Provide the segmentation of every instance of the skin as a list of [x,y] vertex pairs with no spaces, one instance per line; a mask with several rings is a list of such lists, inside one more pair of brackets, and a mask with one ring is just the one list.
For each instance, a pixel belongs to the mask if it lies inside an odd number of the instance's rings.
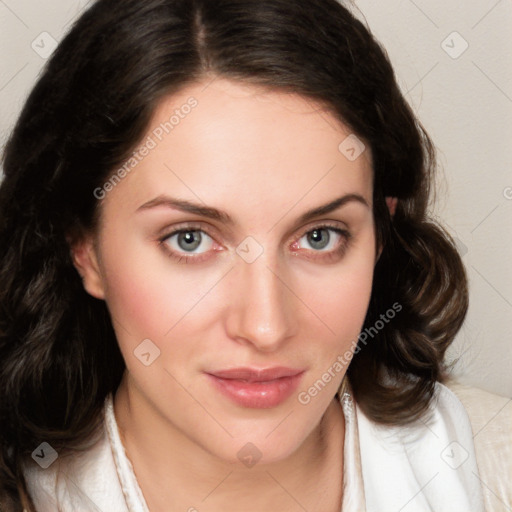
[[[340,404],[334,397],[346,370],[337,372],[331,382],[305,406],[298,402],[298,395],[319,379],[344,351],[353,349],[367,310],[376,260],[375,231],[372,213],[372,175],[370,150],[366,149],[355,161],[349,161],[337,148],[351,131],[319,105],[303,97],[218,78],[192,85],[165,100],[157,108],[146,137],[192,96],[199,102],[101,202],[101,219],[97,231],[74,246],[74,260],[88,293],[107,302],[127,369],[114,401],[114,410],[124,445],[151,512],[185,510],[228,512],[238,510],[337,511],[341,510],[344,422]],[[280,405],[266,409],[245,408],[235,404],[215,390],[203,372],[245,366],[265,368],[279,365],[306,369],[298,391]],[[223,210],[233,218],[233,224],[164,206],[139,208],[163,194]],[[347,194],[358,194],[367,204],[354,200],[331,212],[301,223],[301,215]],[[162,242],[162,238],[189,223],[202,232],[203,242],[190,253],[176,235]],[[161,355],[146,367],[133,352],[147,338],[159,348]],[[264,252],[250,264],[235,251],[249,235]],[[236,453],[249,442],[258,448],[262,458],[250,469],[241,462]],[[312,240],[311,232],[327,223],[351,234],[349,238],[328,229]],[[188,263],[169,257],[169,251],[190,256]],[[320,239],[326,247],[314,245]]]

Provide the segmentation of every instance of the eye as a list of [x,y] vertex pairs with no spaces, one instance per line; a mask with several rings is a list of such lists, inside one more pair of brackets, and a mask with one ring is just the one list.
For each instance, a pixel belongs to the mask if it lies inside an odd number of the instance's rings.
[[179,261],[193,259],[198,260],[198,256],[188,256],[191,255],[200,255],[206,253],[212,249],[213,243],[213,239],[206,233],[202,230],[190,227],[186,227],[174,231],[159,240],[168,254]]
[[337,240],[340,236],[340,234],[334,232],[334,229],[325,227],[320,227],[310,231],[299,240],[305,239],[307,242],[313,249],[321,251],[328,251],[333,249],[337,244]]
[[[212,250],[217,251],[223,249],[215,244],[213,238],[200,227],[192,226],[185,226],[174,230],[159,239],[159,243],[169,257],[180,263],[187,263],[192,262],[199,263],[208,259]],[[304,233],[291,247],[293,251],[304,253],[305,258],[329,261],[333,261],[342,257],[348,248],[351,237],[350,233],[336,225],[320,225]]]
[[291,246],[295,250],[309,252],[313,253],[312,257],[337,258],[343,256],[348,247],[352,235],[346,230],[342,229],[338,226],[322,225],[309,230]]

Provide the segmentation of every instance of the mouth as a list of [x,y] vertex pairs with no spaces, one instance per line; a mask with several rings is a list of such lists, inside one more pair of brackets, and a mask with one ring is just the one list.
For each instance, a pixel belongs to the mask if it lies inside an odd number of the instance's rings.
[[214,388],[237,405],[248,408],[256,408],[263,409],[276,407],[288,399],[298,387],[305,370],[283,367],[273,367],[264,369],[244,368],[237,368],[206,373],[206,374]]

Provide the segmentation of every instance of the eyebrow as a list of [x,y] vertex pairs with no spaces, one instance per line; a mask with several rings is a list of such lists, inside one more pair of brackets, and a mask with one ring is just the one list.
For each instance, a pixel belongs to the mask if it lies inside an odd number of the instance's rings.
[[[228,213],[213,207],[206,206],[187,200],[179,199],[164,195],[160,195],[137,208],[137,212],[151,209],[159,207],[165,207],[209,218],[229,225],[233,225],[234,221]],[[324,205],[311,209],[300,216],[299,222],[303,223],[313,218],[330,213],[352,202],[360,203],[368,208],[370,207],[365,198],[359,194],[350,193],[335,199]]]

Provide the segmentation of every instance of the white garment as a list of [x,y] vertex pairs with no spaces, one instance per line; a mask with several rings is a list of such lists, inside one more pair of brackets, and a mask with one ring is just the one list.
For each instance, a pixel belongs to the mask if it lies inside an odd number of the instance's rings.
[[[341,512],[484,512],[484,507],[480,481],[476,462],[470,422],[462,404],[450,390],[438,383],[431,422],[412,428],[379,426],[368,419],[354,402],[348,386],[341,392],[340,401],[345,419],[343,503]],[[110,512],[149,512],[131,464],[124,451],[114,414],[112,394],[106,398],[104,411],[105,427],[92,447],[82,453],[59,457],[45,470],[30,458],[27,462],[24,471],[29,491],[39,512],[75,512],[79,511]]]

